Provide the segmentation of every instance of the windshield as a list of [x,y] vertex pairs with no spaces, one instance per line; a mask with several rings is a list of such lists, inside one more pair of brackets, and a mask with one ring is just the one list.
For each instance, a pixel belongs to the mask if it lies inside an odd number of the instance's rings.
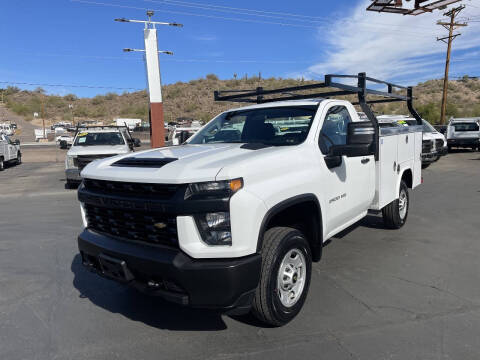
[[222,114],[213,120],[190,140],[188,144],[225,143],[258,143],[276,146],[281,146],[296,145],[305,141],[317,110],[317,106],[306,106],[263,108],[229,112]]
[[83,132],[78,134],[75,140],[74,146],[93,146],[110,145],[114,146],[115,145],[124,145],[125,143],[123,137],[120,132],[101,132],[93,133]]
[[457,123],[453,124],[453,126],[456,132],[471,131],[479,131],[479,126],[477,123],[471,122],[473,123]]
[[425,120],[423,120],[423,132],[436,132],[435,128],[429,123]]

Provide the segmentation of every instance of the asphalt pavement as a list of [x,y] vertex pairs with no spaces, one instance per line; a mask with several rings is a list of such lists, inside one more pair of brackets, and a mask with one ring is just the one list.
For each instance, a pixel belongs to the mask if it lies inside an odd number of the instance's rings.
[[211,312],[188,309],[146,296],[88,272],[82,267],[76,244],[76,235],[80,232],[81,220],[75,191],[64,189],[63,163],[59,162],[31,162],[8,168],[0,176],[0,359],[200,359],[409,359],[445,359],[478,360],[480,356],[480,224],[480,152],[457,152],[442,159],[423,172],[425,183],[411,194],[411,209],[406,226],[399,231],[385,230],[380,217],[370,216],[335,238],[325,249],[322,261],[314,265],[311,288],[304,309],[294,321],[282,328],[266,328],[250,317],[230,317]]

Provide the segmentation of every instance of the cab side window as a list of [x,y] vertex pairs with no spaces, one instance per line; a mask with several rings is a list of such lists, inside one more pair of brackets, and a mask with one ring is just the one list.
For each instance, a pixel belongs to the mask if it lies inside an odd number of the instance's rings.
[[323,154],[327,155],[333,145],[346,145],[348,130],[348,124],[352,121],[348,109],[344,106],[333,106],[328,111],[321,130],[319,140],[319,145]]

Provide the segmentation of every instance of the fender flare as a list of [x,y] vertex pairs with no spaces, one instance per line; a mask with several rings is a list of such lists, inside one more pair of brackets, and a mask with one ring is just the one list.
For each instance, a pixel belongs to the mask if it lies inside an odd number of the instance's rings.
[[321,257],[323,244],[323,217],[320,203],[317,197],[313,193],[308,193],[295,196],[284,200],[271,207],[264,216],[259,229],[257,244],[257,253],[260,253],[263,245],[263,235],[269,222],[278,214],[289,207],[299,204],[313,201],[317,209],[319,215],[315,220],[314,238],[317,240],[313,242],[312,255],[314,261],[319,261]]
[[[396,191],[397,197],[400,191],[400,185],[404,176],[407,171],[410,171],[412,174],[412,179],[413,177],[413,171],[411,167],[408,167],[404,168],[401,174],[401,176],[399,176],[398,181],[396,187]],[[407,185],[408,187],[408,184]]]

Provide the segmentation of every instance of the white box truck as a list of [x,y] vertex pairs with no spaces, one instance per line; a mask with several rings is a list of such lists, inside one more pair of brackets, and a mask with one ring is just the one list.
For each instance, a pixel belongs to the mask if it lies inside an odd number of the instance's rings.
[[[259,320],[278,327],[292,320],[301,310],[309,289],[313,262],[320,261],[324,243],[374,210],[382,213],[386,228],[399,229],[407,221],[411,190],[421,184],[422,120],[412,106],[412,89],[369,78],[363,72],[357,76],[327,75],[323,83],[273,90],[256,89],[250,92],[215,92],[217,101],[253,102],[251,106],[229,110],[217,116],[183,145],[118,156],[89,164],[82,172],[83,182],[78,192],[84,229],[77,239],[83,265],[100,275],[138,288],[147,293],[187,306],[220,310],[231,314],[251,311]],[[380,128],[368,103],[405,100],[419,126]],[[367,119],[360,119],[352,102],[331,98],[349,94],[358,96],[358,102]],[[367,80],[388,86],[387,92],[367,88]],[[352,86],[332,81],[339,77],[353,78],[359,85]],[[367,95],[376,96],[367,102]]]

